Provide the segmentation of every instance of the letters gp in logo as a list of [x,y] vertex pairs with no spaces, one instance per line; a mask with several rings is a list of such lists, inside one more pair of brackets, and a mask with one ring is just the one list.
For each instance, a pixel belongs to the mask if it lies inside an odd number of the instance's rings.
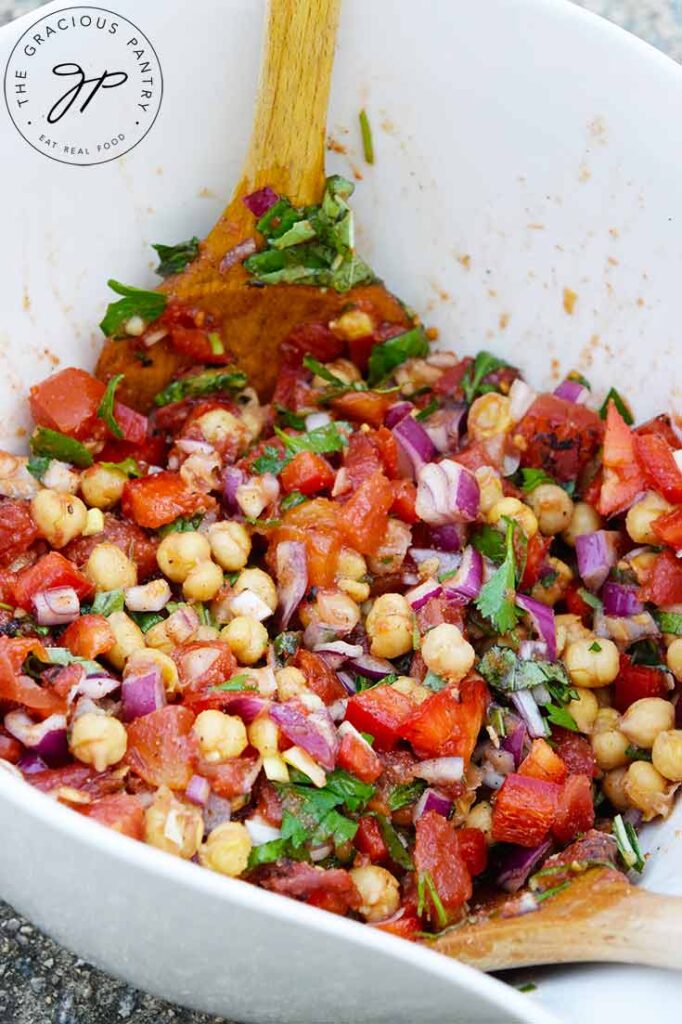
[[79,165],[89,165],[110,161],[128,152],[141,141],[153,125],[159,110],[163,91],[163,79],[158,57],[150,41],[142,31],[125,17],[103,8],[79,6],[56,11],[36,21],[17,41],[5,69],[4,90],[7,107],[13,123],[25,140],[36,150],[57,161]]

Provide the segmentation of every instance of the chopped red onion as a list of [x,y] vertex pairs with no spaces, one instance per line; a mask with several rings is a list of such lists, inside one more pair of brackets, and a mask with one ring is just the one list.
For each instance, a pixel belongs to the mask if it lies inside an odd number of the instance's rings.
[[285,702],[271,706],[270,716],[291,742],[304,750],[326,770],[334,770],[339,743],[335,727],[327,710],[321,708],[305,715],[293,703]]
[[76,591],[71,587],[58,587],[39,592],[33,595],[32,600],[34,607],[36,621],[41,625],[47,626],[68,624],[78,618],[80,614],[80,603]]
[[509,409],[512,423],[517,423],[523,418],[532,405],[536,398],[536,394],[529,386],[526,382],[517,377],[513,382],[509,391],[510,406]]
[[627,616],[641,614],[644,610],[643,604],[637,599],[637,587],[607,581],[602,588],[602,598],[605,616]]
[[325,645],[338,639],[341,631],[328,623],[322,622],[313,617],[305,629],[303,635],[303,646],[311,650],[321,645]]
[[599,589],[605,581],[611,568],[615,565],[618,559],[618,548],[619,534],[615,531],[598,530],[592,533],[580,535],[576,538],[575,545],[579,573],[586,587],[591,590],[595,591]]
[[363,654],[361,657],[349,659],[349,666],[355,671],[373,681],[377,681],[394,672],[394,667],[392,663],[385,659],[374,657],[369,654]]
[[16,767],[25,775],[29,775],[44,771],[48,768],[47,763],[34,751],[28,750],[17,763]]
[[225,273],[234,265],[242,262],[256,251],[256,244],[254,238],[249,238],[243,240],[227,251],[220,262],[219,269],[221,273]]
[[541,683],[529,689],[537,704],[542,707],[552,703],[552,697],[548,689],[544,683]]
[[207,442],[203,441],[185,438],[176,439],[176,447],[186,454],[212,454],[214,450],[213,446]]
[[66,728],[66,718],[62,715],[52,715],[43,721],[35,723],[24,710],[17,710],[6,713],[4,720],[5,728],[11,735],[39,757],[50,767],[65,762],[69,756]]
[[514,759],[514,763],[517,768],[523,759],[524,755],[524,749],[527,733],[526,725],[522,720],[510,715],[506,715],[505,719],[506,733],[504,737],[500,737],[500,743],[502,748],[512,754]]
[[576,404],[585,404],[590,396],[589,390],[578,381],[568,378],[555,388],[553,393],[555,396]]
[[258,846],[275,840],[281,838],[281,829],[273,827],[256,814],[252,817],[244,820],[244,824],[250,836],[254,846]]
[[501,474],[506,478],[514,475],[520,466],[521,456],[519,449],[515,449],[510,451],[505,451],[503,456]]
[[454,576],[444,581],[443,591],[445,596],[461,604],[465,604],[478,596],[482,586],[483,570],[483,563],[481,554],[472,546],[468,546],[464,551],[461,563]]
[[315,653],[337,655],[341,657],[342,661],[352,657],[359,657],[363,655],[364,651],[362,645],[349,643],[343,640],[336,640],[318,644],[313,649]]
[[421,778],[434,785],[444,785],[458,782],[462,779],[464,770],[464,762],[462,757],[442,757],[422,761],[413,767],[412,772],[415,777]]
[[308,583],[307,548],[302,541],[282,541],[276,547],[276,572],[277,576],[281,623],[283,629],[287,628],[290,620],[307,591]]
[[332,844],[327,843],[310,850],[309,855],[312,862],[317,863],[324,860],[332,854],[333,848]]
[[437,561],[439,574],[443,574],[451,572],[459,568],[462,560],[462,556],[460,552],[441,551],[434,548],[413,548],[409,549],[408,553],[413,560],[418,566],[427,561]]
[[433,811],[447,818],[452,808],[452,801],[438,790],[431,788],[427,788],[422,794],[415,805],[412,816],[413,823],[415,822],[425,813],[429,811]]
[[532,641],[524,640],[519,645],[518,653],[521,660],[548,660],[548,649],[547,644],[542,641],[536,640]]
[[509,846],[505,851],[504,858],[497,879],[497,884],[506,891],[511,893],[516,892],[523,887],[531,873],[542,863],[549,853],[552,847],[551,841],[547,840],[533,848],[526,848],[515,846]]
[[[256,593],[246,588],[230,600],[230,609],[233,615],[242,615],[262,621],[273,615],[273,611]],[[300,542],[283,542],[286,543],[302,543]]]
[[78,696],[82,696],[87,697],[93,700],[99,700],[117,690],[121,685],[120,681],[116,678],[102,674],[102,675],[84,676],[69,694],[69,702],[71,702]]
[[455,408],[447,409],[440,409],[436,411],[424,421],[423,426],[437,451],[443,453],[454,450],[459,446],[460,433],[464,416],[466,415],[467,408],[464,404]]
[[339,699],[327,707],[330,716],[334,723],[343,722],[346,714],[347,704],[348,703],[347,699]]
[[400,419],[392,429],[392,433],[396,440],[400,449],[409,461],[413,476],[417,476],[422,469],[436,455],[436,449],[428,434],[420,422],[409,415]]
[[557,657],[556,627],[553,608],[525,595],[516,595],[516,604],[529,615],[540,638],[547,646],[547,656],[550,661],[555,661]]
[[593,623],[594,631],[597,636],[610,638],[616,642],[626,646],[644,638],[660,636],[660,629],[650,613],[646,611],[634,616],[624,617],[604,615],[602,611],[598,610],[594,612]]
[[442,585],[437,580],[432,578],[407,591],[404,596],[414,611],[421,609],[430,599],[440,596],[443,589]]
[[521,690],[511,694],[511,699],[517,711],[524,721],[528,730],[530,736],[534,738],[543,738],[550,734],[545,721],[541,715],[538,706],[531,693],[527,690]]
[[445,525],[432,528],[430,532],[434,547],[445,552],[460,552],[465,545],[466,541],[466,527],[461,523],[449,523]]
[[428,463],[419,471],[416,504],[417,515],[425,522],[437,526],[453,522],[466,522],[475,520],[479,510],[480,496],[478,481],[471,471],[459,464],[447,458],[438,463]]
[[254,214],[257,218],[261,218],[267,211],[279,201],[279,195],[268,185],[245,196],[242,201],[249,211]]
[[166,705],[166,695],[159,666],[149,665],[136,674],[129,674],[121,683],[122,715],[124,721],[131,721],[137,718],[145,716]]
[[401,401],[390,406],[385,415],[384,419],[384,423],[387,428],[393,428],[402,419],[406,416],[410,415],[414,408],[413,404],[407,401]]
[[228,706],[229,713],[239,717],[248,725],[263,711],[270,706],[268,701],[259,696],[237,695],[230,700]]
[[356,692],[357,688],[355,681],[349,673],[344,671],[340,671],[336,673],[339,680],[342,684],[347,692],[347,693],[352,694]]
[[228,466],[225,470],[223,476],[223,503],[227,511],[234,513],[238,511],[238,507],[236,497],[238,487],[242,485],[246,479],[246,475],[242,470],[232,466]]
[[205,834],[207,834],[220,825],[230,821],[232,810],[231,801],[211,792],[203,813]]
[[197,775],[193,775],[190,780],[185,791],[185,796],[187,800],[198,806],[205,807],[211,793],[211,789],[210,784],[207,779]]
[[493,767],[487,764],[481,766],[483,773],[481,780],[483,785],[494,791],[498,791],[504,783],[506,776],[500,772],[496,771]]

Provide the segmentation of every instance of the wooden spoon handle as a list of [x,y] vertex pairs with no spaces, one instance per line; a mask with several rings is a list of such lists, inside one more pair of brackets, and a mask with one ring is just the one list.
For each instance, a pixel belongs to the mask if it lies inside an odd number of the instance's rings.
[[235,194],[240,196],[267,184],[289,196],[298,206],[318,202],[323,191],[326,118],[340,5],[340,0],[270,0],[253,127],[242,178]]
[[496,970],[551,963],[592,962],[619,962],[682,969],[682,898],[655,894],[633,886],[618,872],[601,869],[590,871],[573,881],[565,891],[547,900],[539,910],[520,917],[498,918],[446,932],[431,945],[439,951],[484,970]]

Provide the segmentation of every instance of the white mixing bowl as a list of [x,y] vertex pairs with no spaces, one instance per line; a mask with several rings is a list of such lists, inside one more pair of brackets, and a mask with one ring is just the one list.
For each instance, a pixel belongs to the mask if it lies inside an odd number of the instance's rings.
[[[443,344],[464,353],[487,347],[522,365],[535,385],[547,385],[573,366],[587,374],[600,394],[612,384],[630,396],[643,417],[676,401],[682,376],[676,354],[682,269],[682,117],[682,73],[673,63],[628,35],[561,0],[345,0],[329,127],[347,154],[330,153],[330,169],[363,175],[356,195],[361,247],[392,288],[439,327]],[[676,974],[619,967],[530,972],[540,985],[531,996],[404,941],[173,859],[91,823],[8,776],[0,778],[0,894],[65,945],[132,983],[180,1003],[240,1020],[304,1024],[330,1022],[551,1021],[543,1003],[563,1020],[635,1022],[655,1008],[658,1023],[677,1020],[682,981]],[[122,158],[83,167],[46,158],[39,125],[0,113],[2,170],[0,270],[0,445],[20,448],[27,387],[58,364],[93,365],[101,339],[96,327],[107,300],[107,277],[143,285],[153,283],[151,241],[173,242],[208,230],[235,181],[248,134],[264,6],[251,0],[145,0],[114,0],[116,13],[137,23],[156,49],[164,77],[160,111],[148,134]],[[673,821],[648,831],[652,856],[643,883],[662,892],[682,891],[682,852]],[[57,2],[0,30],[0,60],[3,69],[18,38],[35,22],[64,7]],[[377,160],[373,169],[363,164],[356,118],[364,105],[373,123]],[[23,63],[33,69],[23,41],[10,64],[6,85],[15,101]],[[116,115],[113,91],[97,112],[104,136]],[[577,293],[572,315],[564,310],[564,289]]]

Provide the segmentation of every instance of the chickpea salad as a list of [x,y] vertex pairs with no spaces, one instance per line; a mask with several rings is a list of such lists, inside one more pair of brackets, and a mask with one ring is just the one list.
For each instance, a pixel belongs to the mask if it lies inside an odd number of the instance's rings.
[[[514,366],[484,350],[474,357],[430,349],[433,336],[410,311],[399,324],[350,291],[347,305],[333,321],[299,323],[284,342],[275,392],[266,405],[230,357],[228,342],[208,316],[165,295],[109,282],[121,298],[110,305],[101,326],[106,336],[131,338],[141,363],[157,344],[183,352],[185,367],[157,394],[152,409],[137,410],[117,399],[122,374],[103,381],[79,368],[64,368],[29,391],[34,428],[27,458],[0,453],[0,753],[3,767],[84,817],[208,869],[417,941],[471,919],[480,911],[509,914],[533,911],[591,865],[608,863],[638,873],[645,866],[637,836],[640,823],[668,815],[682,772],[682,434],[667,414],[635,427],[629,406],[613,389],[599,405],[584,377],[572,373],[551,393],[537,393]],[[321,208],[299,210],[267,188],[246,198],[264,247],[236,254],[259,287],[282,280],[348,290],[372,271],[352,258],[348,182],[331,178]],[[162,277],[176,274],[201,253],[197,239],[157,248]],[[331,253],[330,216],[347,249]]]

